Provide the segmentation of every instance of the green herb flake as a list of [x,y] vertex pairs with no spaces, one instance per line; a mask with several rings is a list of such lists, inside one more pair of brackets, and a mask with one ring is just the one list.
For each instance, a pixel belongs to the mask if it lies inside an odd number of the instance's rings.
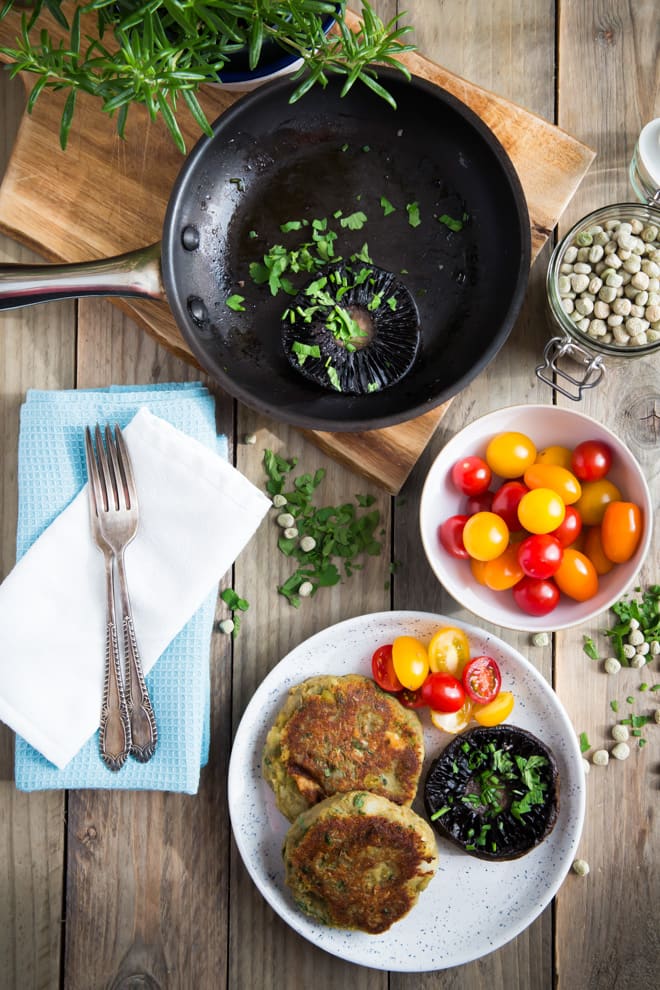
[[451,230],[455,232],[460,232],[463,228],[463,222],[459,220],[453,218],[447,214],[443,214],[438,217],[438,221],[446,226]]
[[408,222],[411,227],[415,228],[419,226],[421,222],[418,202],[417,201],[406,204],[406,208],[408,216]]
[[586,732],[581,732],[579,737],[580,743],[580,750],[582,754],[586,752],[592,747],[588,739]]
[[388,216],[394,212],[396,212],[396,207],[384,196],[380,196],[380,206],[382,207],[384,216]]
[[583,650],[590,659],[595,660],[600,660],[599,654],[593,639],[587,635],[583,635]]
[[340,219],[340,226],[343,228],[347,228],[351,230],[361,230],[367,221],[367,217],[365,213],[361,211],[356,211],[356,212]]
[[242,304],[246,301],[244,296],[237,294],[233,294],[226,299],[226,303],[227,307],[236,312],[244,312],[246,307]]
[[615,699],[610,701],[610,706],[611,710],[615,713],[617,713],[619,709],[618,703]]

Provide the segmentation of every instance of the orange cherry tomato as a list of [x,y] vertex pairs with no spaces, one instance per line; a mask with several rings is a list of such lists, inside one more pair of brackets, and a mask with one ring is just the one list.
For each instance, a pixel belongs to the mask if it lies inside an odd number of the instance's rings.
[[551,445],[538,452],[536,459],[536,463],[540,464],[557,465],[571,471],[572,452],[569,448],[558,445]]
[[526,493],[522,498],[518,506],[518,517],[522,526],[531,533],[538,534],[550,533],[563,523],[566,511],[565,503],[555,491],[547,488],[535,488]]
[[429,663],[427,649],[421,641],[411,636],[402,635],[394,639],[392,646],[392,658],[395,675],[403,686],[412,691],[420,688],[429,672]]
[[618,488],[606,478],[582,483],[582,493],[575,506],[581,517],[584,526],[590,526],[599,525],[602,521],[605,509],[610,502],[622,500],[622,495]]
[[584,554],[591,560],[598,575],[601,576],[609,573],[615,565],[605,554],[602,543],[600,526],[594,526],[587,529],[585,533],[583,549]]
[[509,431],[495,435],[488,444],[486,451],[485,458],[492,471],[497,475],[503,478],[511,479],[520,477],[526,468],[533,463],[536,457],[536,447],[530,438],[521,432]]
[[485,585],[492,590],[498,591],[510,589],[525,575],[519,561],[517,544],[511,543],[500,556],[484,563],[483,577]]
[[512,712],[514,705],[514,697],[512,693],[508,691],[500,691],[496,698],[490,703],[483,705],[475,705],[472,714],[474,719],[480,724],[484,726],[494,726],[499,724],[507,718]]
[[470,657],[470,648],[468,638],[465,632],[461,628],[446,626],[437,630],[432,637],[428,646],[428,655],[430,670],[434,672],[445,672],[460,678],[463,668]]
[[639,506],[631,502],[615,501],[608,504],[604,512],[601,528],[601,537],[603,550],[607,558],[615,563],[622,563],[628,561],[634,554],[639,544],[642,533],[642,514]]
[[486,561],[480,561],[474,558],[470,558],[470,566],[472,575],[479,584],[486,587],[486,569],[488,562]]
[[569,471],[559,465],[536,463],[525,469],[523,479],[525,484],[529,489],[547,488],[556,492],[562,499],[565,505],[571,505],[579,500],[581,493],[581,485],[577,478]]
[[569,546],[564,552],[560,566],[553,576],[555,582],[562,593],[577,601],[585,601],[593,597],[598,592],[598,575],[593,563],[586,555]]
[[482,561],[491,560],[500,555],[507,547],[509,540],[509,531],[503,519],[495,513],[484,511],[470,516],[463,530],[463,543],[470,556]]

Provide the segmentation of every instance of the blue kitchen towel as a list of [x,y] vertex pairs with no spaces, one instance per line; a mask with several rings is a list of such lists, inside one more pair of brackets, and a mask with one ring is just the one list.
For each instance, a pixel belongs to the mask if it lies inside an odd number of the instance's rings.
[[[200,382],[142,386],[112,386],[106,389],[59,391],[30,390],[21,410],[18,467],[19,503],[17,537],[18,560],[75,496],[87,480],[84,450],[84,428],[90,424],[110,422],[125,428],[140,408],[146,406],[152,413],[227,458],[227,439],[216,435],[214,398]],[[210,714],[209,651],[217,595],[213,593],[203,603],[169,645],[146,678],[157,719],[159,736],[156,752],[146,765],[130,758],[120,772],[112,773],[100,760],[98,731],[63,769],[59,769],[20,737],[16,736],[15,779],[17,788],[26,791],[56,788],[103,788],[161,790],[197,793],[200,769],[208,759]]]

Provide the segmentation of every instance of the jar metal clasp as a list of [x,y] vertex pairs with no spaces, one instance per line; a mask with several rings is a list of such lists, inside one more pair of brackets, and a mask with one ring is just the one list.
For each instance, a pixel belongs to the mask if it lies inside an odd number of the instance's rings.
[[[605,372],[602,356],[592,354],[568,337],[552,337],[546,345],[543,354],[544,361],[535,370],[537,377],[556,391],[574,401],[580,401],[585,390],[595,387],[601,380]],[[582,366],[583,372],[581,377],[572,374],[564,367],[560,367],[559,362],[565,357]],[[559,382],[566,382],[571,390]]]

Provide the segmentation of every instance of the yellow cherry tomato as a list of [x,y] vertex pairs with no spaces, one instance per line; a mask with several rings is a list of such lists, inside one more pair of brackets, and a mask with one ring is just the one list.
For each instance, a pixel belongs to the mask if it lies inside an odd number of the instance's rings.
[[431,710],[430,717],[432,722],[437,728],[449,733],[455,734],[464,730],[468,725],[472,717],[473,707],[473,702],[467,698],[465,703],[458,711],[451,713],[440,712]]
[[575,600],[581,602],[590,599],[597,593],[599,584],[597,571],[591,560],[584,554],[568,546],[564,551],[560,566],[553,576],[555,582],[562,593]]
[[429,672],[429,663],[427,649],[421,641],[411,636],[404,635],[395,638],[392,645],[392,657],[395,673],[403,686],[411,690],[416,690],[421,686]]
[[489,441],[486,451],[485,458],[492,471],[501,477],[510,479],[520,477],[536,458],[536,448],[531,439],[521,432],[509,431],[497,435]]
[[535,463],[560,466],[568,470],[571,469],[572,452],[569,448],[558,445],[551,445],[538,452]]
[[499,724],[505,720],[511,713],[514,707],[514,696],[511,692],[501,690],[495,699],[487,704],[483,705],[475,705],[473,709],[473,717],[480,725],[487,726],[494,726]]
[[582,495],[574,505],[581,517],[584,526],[592,526],[601,524],[607,505],[614,501],[620,501],[622,497],[620,490],[610,481],[606,477],[595,481],[590,481],[582,483]]
[[491,560],[500,555],[507,547],[509,540],[509,530],[503,519],[497,514],[487,511],[480,511],[469,517],[463,530],[463,544],[470,557],[483,561]]
[[567,506],[578,501],[582,491],[580,482],[570,471],[558,465],[535,463],[525,470],[523,477],[524,483],[529,489],[547,488],[556,492]]
[[565,503],[556,492],[548,488],[541,487],[529,490],[522,498],[518,506],[518,517],[522,527],[530,533],[537,534],[549,533],[556,529],[563,521],[566,511]]
[[594,566],[596,573],[600,576],[609,573],[614,566],[613,562],[607,558],[603,549],[600,526],[594,526],[586,529],[582,548],[573,544],[573,548],[580,550],[587,556]]
[[525,575],[518,559],[518,543],[511,543],[500,556],[483,564],[484,568],[483,574],[485,585],[492,590],[498,591],[510,589]]
[[430,670],[434,672],[447,672],[460,679],[463,668],[470,657],[470,648],[468,638],[464,631],[456,627],[440,627],[432,637],[428,647],[428,655]]

